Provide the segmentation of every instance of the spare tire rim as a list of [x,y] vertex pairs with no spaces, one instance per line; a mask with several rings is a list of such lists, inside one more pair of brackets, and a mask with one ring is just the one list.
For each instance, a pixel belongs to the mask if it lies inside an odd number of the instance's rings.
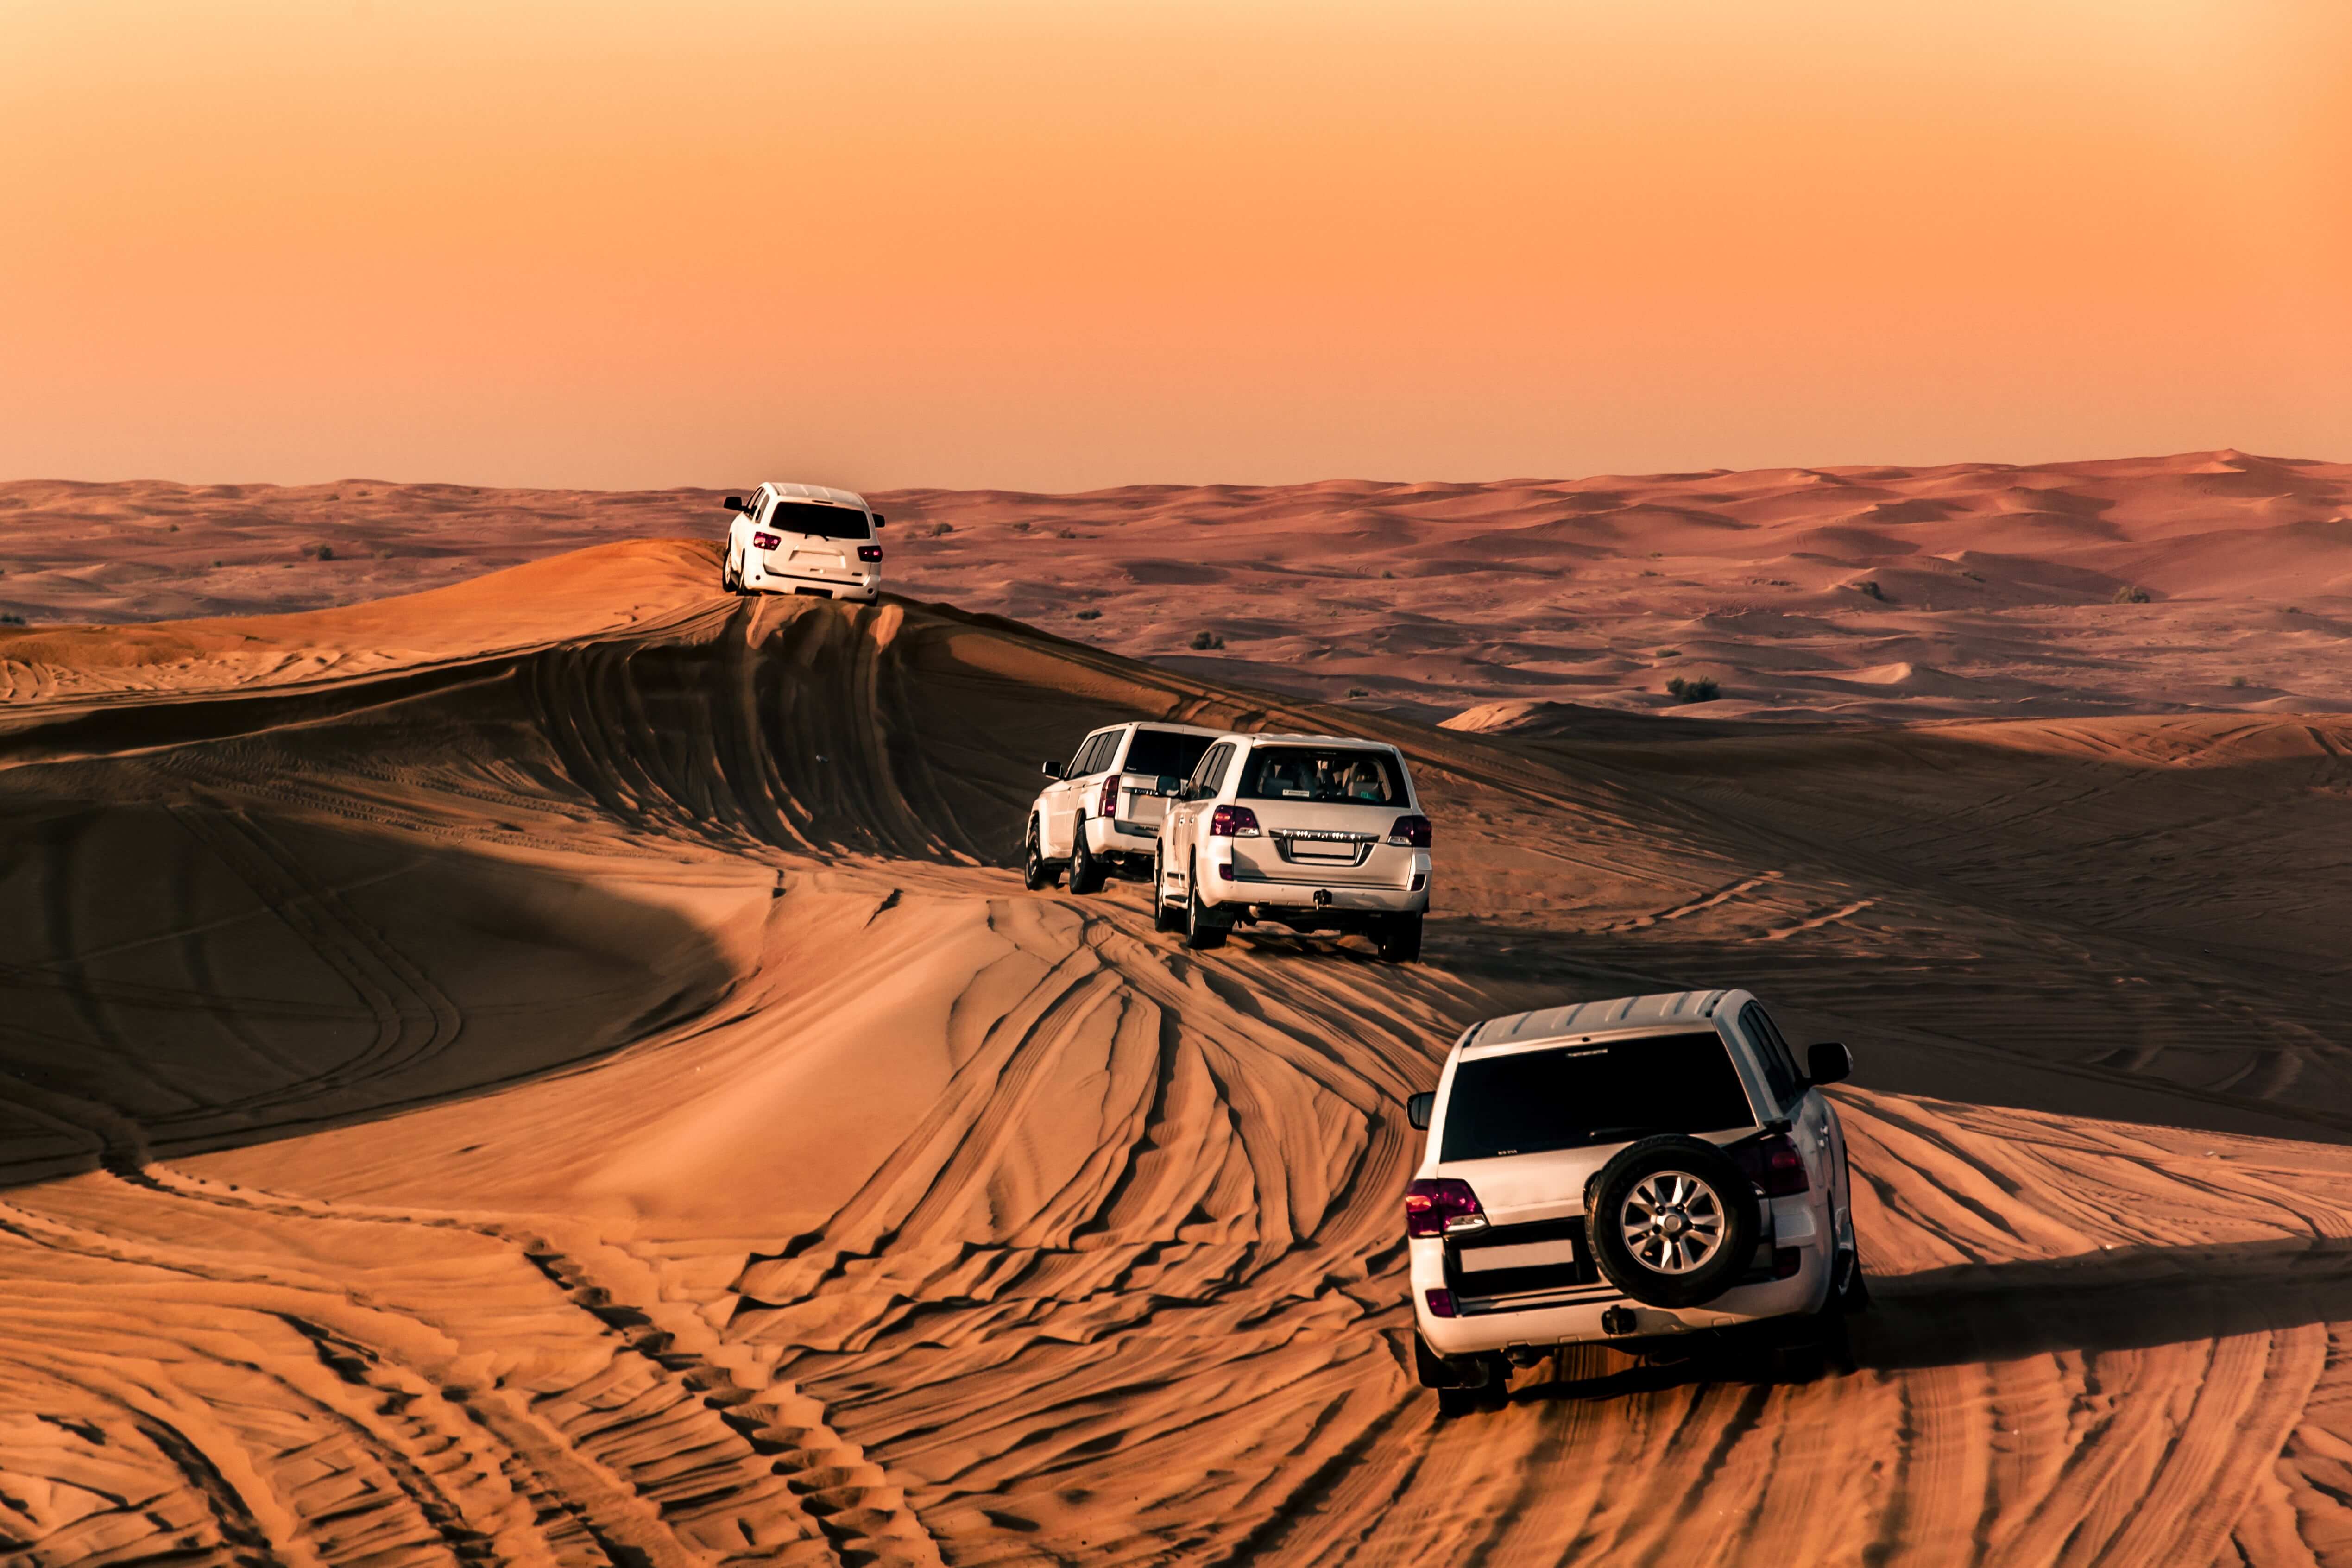
[[1665,1170],[1653,1173],[1638,1182],[1621,1206],[1620,1228],[1629,1252],[1645,1268],[1662,1274],[1685,1274],[1706,1263],[1721,1248],[1726,1229],[1725,1215],[1713,1186],[1687,1172]]

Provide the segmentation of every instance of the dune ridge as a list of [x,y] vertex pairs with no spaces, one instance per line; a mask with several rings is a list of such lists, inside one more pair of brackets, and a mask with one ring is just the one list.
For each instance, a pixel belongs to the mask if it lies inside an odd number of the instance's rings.
[[[0,722],[0,1541],[23,1563],[2312,1563],[2352,1559],[2343,1336],[2352,1321],[2352,1129],[2339,1003],[2352,723],[2336,716],[2209,713],[1820,730],[1744,725],[1540,737],[1451,730],[1254,690],[946,605],[719,599],[708,543],[613,544],[429,596],[273,620],[78,632],[17,658]],[[1769,1388],[1581,1354],[1526,1372],[1507,1409],[1446,1424],[1411,1383],[1396,1199],[1414,1147],[1401,1109],[1469,1019],[1543,1001],[1691,984],[1752,984],[1810,1036],[1853,1040],[1863,1073],[1840,1100],[1854,1141],[1861,1240],[1880,1296],[1850,1375]],[[1359,946],[1250,936],[1196,956],[1153,934],[1139,893],[1026,894],[1008,867],[1034,766],[1095,722],[1129,715],[1379,733],[1406,747],[1438,821],[1442,884],[1425,966],[1385,967]]]

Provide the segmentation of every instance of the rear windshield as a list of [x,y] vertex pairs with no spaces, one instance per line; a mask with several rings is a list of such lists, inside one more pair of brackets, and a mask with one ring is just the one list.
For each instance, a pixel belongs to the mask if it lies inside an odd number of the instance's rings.
[[1406,800],[1402,779],[1392,752],[1349,747],[1265,747],[1254,749],[1248,756],[1235,798],[1242,800],[1298,800],[1323,802],[1403,806]]
[[1128,773],[1189,778],[1215,737],[1146,728],[1136,729],[1121,770]]
[[870,538],[866,514],[858,508],[803,502],[779,501],[765,526],[777,530],[839,539]]
[[1703,1031],[1466,1060],[1457,1064],[1444,1120],[1442,1160],[1467,1160],[1620,1143],[1660,1133],[1696,1134],[1748,1128],[1756,1124],[1742,1084],[1718,1034]]

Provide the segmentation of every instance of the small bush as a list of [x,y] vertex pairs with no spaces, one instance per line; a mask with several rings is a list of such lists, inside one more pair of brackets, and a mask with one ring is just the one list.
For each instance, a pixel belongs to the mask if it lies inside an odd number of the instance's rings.
[[929,537],[940,538],[949,536],[954,531],[951,524],[942,521],[932,525],[929,531]]
[[1365,697],[1370,695],[1368,688],[1358,686],[1350,686],[1345,693],[1346,697],[1352,699]]
[[1682,703],[1700,703],[1715,700],[1720,695],[1717,684],[1712,677],[1701,677],[1687,680],[1681,676],[1674,676],[1667,681],[1665,690]]
[[1385,569],[1381,572],[1381,577],[1384,580],[1393,580],[1395,574],[1393,570]]
[[175,532],[180,531],[180,526],[175,522],[167,525],[167,531]]
[[1886,596],[1881,585],[1874,580],[1864,580],[1854,584],[1857,591],[1873,599],[1883,602],[1886,601]]
[[1672,648],[1661,648],[1656,651],[1656,656],[1662,658],[1667,658],[1679,656],[1682,651],[1677,647]]
[[334,559],[335,553],[331,545],[322,542],[314,546],[308,553],[322,562]]
[[13,612],[0,612],[0,624],[17,626],[26,625],[26,618],[20,614]]
[[2229,678],[2228,685],[2232,689],[2245,689],[2249,684],[2247,678],[2242,674],[2235,674]]
[[1076,530],[1069,528],[1064,528],[1057,531],[1057,537],[1064,539],[1076,539],[1081,537]]
[[1191,641],[1190,646],[1195,650],[1222,649],[1224,645],[1223,638],[1205,629],[1195,632]]
[[215,559],[211,563],[213,570],[219,570],[224,568],[226,564],[224,559]]
[[1031,528],[1033,524],[1024,520],[1015,521],[1010,525],[1012,531],[1018,533],[1027,533]]
[[2152,597],[2148,591],[2137,585],[2125,585],[2118,588],[2114,594],[2112,602],[2118,604],[2150,602]]
[[1081,621],[1091,621],[1099,619],[1103,612],[1098,608],[1082,608],[1074,612],[1075,618]]

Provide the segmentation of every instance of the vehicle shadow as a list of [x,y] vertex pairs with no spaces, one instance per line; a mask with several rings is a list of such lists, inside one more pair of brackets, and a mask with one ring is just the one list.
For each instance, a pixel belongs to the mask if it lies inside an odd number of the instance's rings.
[[[1957,1266],[1874,1281],[1871,1310],[1849,1321],[1852,1367],[1856,1371],[1895,1372],[2013,1361],[2052,1354],[2099,1354],[2352,1320],[2352,1239],[2309,1238],[2180,1247],[2128,1247],[2053,1260]],[[1696,1342],[1687,1360],[1642,1364],[1599,1346],[1565,1349],[1532,1381],[1523,1372],[1510,1396],[1515,1403],[1601,1401],[1697,1384],[1763,1382],[1759,1360],[1726,1346]]]

